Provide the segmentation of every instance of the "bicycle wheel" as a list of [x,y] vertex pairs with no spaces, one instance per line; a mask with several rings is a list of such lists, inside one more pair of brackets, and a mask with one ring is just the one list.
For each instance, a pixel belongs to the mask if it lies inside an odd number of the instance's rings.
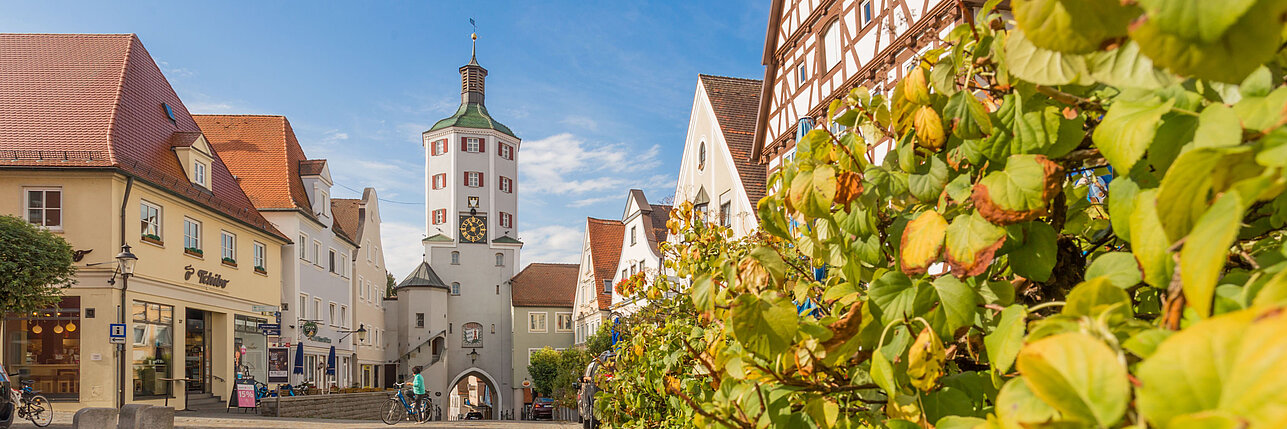
[[386,404],[381,415],[382,421],[388,425],[394,425],[403,420],[407,417],[406,409],[398,399],[394,398],[390,398],[386,403]]
[[36,427],[46,427],[52,422],[53,412],[52,404],[42,395],[34,395],[28,402],[28,412],[27,417]]
[[429,401],[425,398],[420,398],[414,402],[414,406],[413,406],[416,411],[415,420],[417,422],[424,422],[428,420],[430,412],[429,407]]

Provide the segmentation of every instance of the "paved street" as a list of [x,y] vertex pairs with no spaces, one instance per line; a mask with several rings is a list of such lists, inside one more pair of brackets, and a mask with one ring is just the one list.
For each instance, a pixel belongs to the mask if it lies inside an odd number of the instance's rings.
[[[363,428],[384,428],[389,426],[380,421],[358,420],[300,419],[292,418],[266,418],[248,414],[240,415],[229,413],[180,413],[175,420],[175,428],[303,428],[316,429]],[[572,428],[580,426],[571,422],[524,421],[441,421],[422,424],[407,422],[396,425],[400,427],[453,428],[525,428],[529,427],[550,428]],[[72,412],[56,413],[54,421],[48,428],[63,429],[71,429]],[[28,420],[14,423],[13,428],[29,429],[35,427]]]

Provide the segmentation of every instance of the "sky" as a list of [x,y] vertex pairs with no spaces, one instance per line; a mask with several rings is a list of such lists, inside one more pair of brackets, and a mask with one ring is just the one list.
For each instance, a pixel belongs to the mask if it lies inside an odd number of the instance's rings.
[[272,114],[287,116],[308,158],[327,158],[334,182],[333,198],[360,198],[363,187],[375,187],[381,199],[382,237],[388,270],[400,281],[422,260],[425,217],[423,151],[420,134],[459,106],[459,67],[470,60],[470,17],[478,24],[477,60],[488,70],[486,104],[492,116],[520,136],[518,236],[524,243],[521,262],[578,262],[586,217],[621,219],[629,188],[643,189],[651,203],[672,197],[699,73],[759,79],[764,75],[761,56],[770,1],[553,1],[499,2],[448,1],[384,2],[222,1],[216,2],[154,1],[17,2],[0,0],[0,32],[43,33],[136,33],[191,113]]

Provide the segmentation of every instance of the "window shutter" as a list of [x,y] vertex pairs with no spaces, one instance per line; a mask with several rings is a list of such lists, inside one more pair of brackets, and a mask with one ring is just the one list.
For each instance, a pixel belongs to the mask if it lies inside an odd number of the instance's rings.
[[479,153],[484,153],[486,152],[485,139],[481,138],[479,138]]
[[485,175],[481,172],[476,174],[478,174],[478,186],[481,188],[485,187],[484,180]]
[[461,141],[461,151],[463,152],[467,151],[467,145],[468,139],[462,136]]

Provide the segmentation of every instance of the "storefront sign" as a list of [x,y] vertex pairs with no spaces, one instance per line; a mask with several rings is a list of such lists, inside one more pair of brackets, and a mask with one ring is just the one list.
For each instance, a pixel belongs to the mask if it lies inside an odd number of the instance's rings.
[[185,273],[184,275],[185,281],[190,281],[194,274],[197,278],[197,283],[214,287],[225,288],[228,286],[229,280],[224,279],[218,274],[205,270],[196,270],[190,265],[185,266]]
[[317,334],[318,328],[315,322],[305,322],[302,326],[302,331],[305,337],[311,338]]
[[257,328],[266,335],[277,336],[281,335],[281,328],[279,324],[260,323]]
[[273,347],[268,349],[268,382],[272,383],[277,382],[289,382],[289,372],[290,364],[288,347]]
[[241,408],[256,408],[256,403],[254,389],[255,387],[252,381],[248,379],[243,379],[237,381],[236,390],[237,406]]
[[277,306],[267,305],[253,305],[251,312],[275,312],[279,309]]

